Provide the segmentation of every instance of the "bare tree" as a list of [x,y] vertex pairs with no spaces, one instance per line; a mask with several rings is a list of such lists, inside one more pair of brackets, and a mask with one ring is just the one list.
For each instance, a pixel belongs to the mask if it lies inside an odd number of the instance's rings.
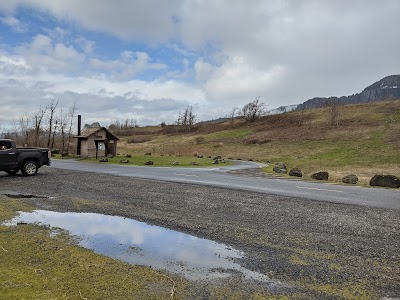
[[330,99],[326,101],[325,105],[327,109],[328,115],[328,122],[330,126],[338,126],[339,124],[339,120],[342,113],[343,103],[339,100],[341,99]]
[[46,112],[46,109],[41,107],[40,107],[38,111],[34,112],[32,116],[34,122],[35,136],[35,145],[36,147],[39,146],[40,138],[40,133],[42,122]]
[[59,123],[59,119],[55,118],[54,127],[52,134],[50,149],[53,149],[54,147],[55,142],[55,138]]
[[70,108],[68,114],[69,120],[68,137],[67,143],[66,152],[69,153],[70,145],[72,134],[73,124],[77,110],[76,102],[76,100]]
[[[51,139],[53,132],[53,128],[55,116],[55,111],[58,105],[59,101],[54,99],[53,99],[48,107],[49,116],[48,119],[48,134],[47,147],[50,148],[51,144]],[[54,142],[54,137],[53,139],[53,144]]]
[[244,106],[241,110],[241,116],[248,122],[253,122],[256,120],[265,113],[266,109],[266,105],[265,103],[260,101],[260,96],[257,96],[254,101],[250,102]]
[[24,116],[20,117],[19,122],[19,128],[23,138],[23,141],[22,141],[25,145],[29,145],[30,143],[30,134],[31,128],[30,123],[30,119],[29,115],[25,114]]
[[188,106],[183,113],[179,113],[177,123],[178,126],[180,126],[182,131],[186,131],[188,132],[192,131],[193,127],[195,123],[196,117],[194,113],[193,114],[193,110],[192,106]]
[[[58,123],[60,128],[61,138],[61,152],[62,158],[63,158],[65,151],[66,130],[69,122],[69,120],[70,114],[64,114],[62,106],[60,109],[60,113],[58,119]],[[53,144],[54,142],[54,134],[53,136]]]
[[234,122],[234,118],[236,117],[239,110],[239,108],[238,107],[234,107],[227,116],[230,120],[232,125]]

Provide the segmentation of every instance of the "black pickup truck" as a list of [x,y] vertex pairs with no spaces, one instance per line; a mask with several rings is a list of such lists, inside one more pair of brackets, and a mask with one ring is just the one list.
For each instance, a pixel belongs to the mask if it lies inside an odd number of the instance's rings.
[[37,174],[39,168],[44,165],[50,165],[51,153],[49,149],[45,148],[17,148],[13,140],[7,139],[0,139],[0,171],[4,171],[10,174],[16,174],[19,170],[26,176],[33,176]]

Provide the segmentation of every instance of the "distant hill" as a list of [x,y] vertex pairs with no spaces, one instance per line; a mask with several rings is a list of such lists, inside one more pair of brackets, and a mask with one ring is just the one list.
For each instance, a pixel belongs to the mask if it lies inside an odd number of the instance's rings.
[[357,104],[390,100],[400,99],[400,75],[392,75],[384,78],[365,88],[361,93],[355,94],[349,96],[335,97],[318,97],[310,99],[299,105],[297,109],[299,110],[306,109],[311,109],[323,107],[327,101],[334,100],[339,101],[344,104]]

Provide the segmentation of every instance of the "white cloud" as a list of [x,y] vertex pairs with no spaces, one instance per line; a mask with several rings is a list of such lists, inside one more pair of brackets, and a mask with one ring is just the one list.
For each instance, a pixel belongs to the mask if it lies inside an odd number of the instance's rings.
[[195,63],[194,65],[195,77],[197,81],[203,82],[208,80],[211,76],[215,68],[213,65],[204,61],[203,58],[199,58]]
[[164,64],[156,63],[152,63],[151,59],[147,53],[138,51],[134,53],[130,51],[125,51],[120,54],[120,59],[116,60],[103,60],[96,58],[91,59],[90,63],[93,68],[101,71],[105,71],[112,74],[112,78],[119,80],[125,80],[129,79],[142,72],[148,70],[158,70],[165,69],[167,66]]
[[0,17],[0,22],[9,26],[15,31],[18,32],[23,32],[27,30],[27,26],[24,24],[19,20],[12,16],[8,16],[4,17]]
[[268,70],[258,68],[247,61],[244,57],[237,56],[230,58],[221,66],[215,70],[209,79],[205,84],[205,89],[209,97],[220,104],[224,105],[228,108],[252,101],[254,97],[259,96],[268,98],[267,91],[283,78],[285,74],[285,68],[278,65]]
[[180,5],[181,0],[171,0],[167,1],[159,0],[135,1],[127,0],[120,0],[114,3],[107,0],[89,0],[85,1],[75,0],[62,1],[46,0],[16,0],[10,1],[4,0],[0,3],[0,7],[7,11],[11,11],[20,5],[24,5],[40,9],[41,11],[48,12],[60,19],[73,21],[88,29],[92,30],[105,32],[126,40],[137,39],[156,42],[162,41],[166,41],[171,37],[175,36],[175,16]]
[[39,33],[38,35],[34,36],[31,43],[24,44],[15,48],[15,53],[26,61],[32,71],[41,72],[61,73],[81,70],[82,64],[85,60],[85,56],[77,51],[73,46],[67,46],[62,43],[54,43],[50,37]]
[[[345,95],[361,91],[364,87],[385,76],[400,73],[400,22],[398,16],[400,1],[394,0],[371,1],[367,0],[337,1],[299,0],[270,1],[190,0],[158,0],[140,1],[120,0],[117,4],[104,0],[70,1],[38,0],[2,0],[0,4],[0,12],[4,13],[1,22],[17,28],[19,20],[13,14],[17,6],[23,4],[48,14],[63,22],[63,28],[57,26],[33,37],[32,40],[13,49],[6,45],[0,56],[0,75],[3,99],[13,99],[12,92],[22,99],[21,92],[28,96],[28,90],[17,90],[10,78],[24,84],[37,97],[65,97],[70,92],[83,101],[84,97],[95,102],[118,106],[122,102],[129,106],[133,100],[138,107],[148,107],[141,111],[149,121],[162,111],[154,107],[155,115],[151,114],[149,107],[134,101],[145,101],[162,107],[162,99],[169,99],[176,109],[180,105],[195,104],[205,118],[229,111],[234,106],[240,106],[260,95],[271,107],[302,102],[314,96]],[[106,57],[95,37],[104,33],[122,41],[117,53]],[[68,26],[71,22],[75,30],[83,29],[95,32],[93,36],[81,34],[74,36]],[[152,74],[145,79],[137,80],[138,74]],[[145,44],[144,48],[136,48],[137,44]],[[99,108],[111,108],[99,103]],[[212,114],[205,113],[211,106]],[[128,45],[124,52],[121,45]],[[115,109],[120,114],[124,111]]]
[[96,47],[96,42],[91,40],[89,40],[83,37],[79,37],[75,39],[75,43],[77,44],[80,49],[82,49],[85,54],[89,54],[93,53]]

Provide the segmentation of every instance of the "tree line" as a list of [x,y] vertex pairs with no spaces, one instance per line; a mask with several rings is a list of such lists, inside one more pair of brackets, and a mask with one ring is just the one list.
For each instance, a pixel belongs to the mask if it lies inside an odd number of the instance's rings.
[[39,109],[30,113],[26,113],[17,120],[12,123],[12,128],[6,132],[2,132],[2,137],[12,139],[19,145],[30,147],[46,147],[52,149],[58,148],[63,153],[69,153],[73,138],[74,122],[77,112],[77,108],[76,101],[68,108],[61,107],[58,99],[53,99],[44,107],[39,107]]

